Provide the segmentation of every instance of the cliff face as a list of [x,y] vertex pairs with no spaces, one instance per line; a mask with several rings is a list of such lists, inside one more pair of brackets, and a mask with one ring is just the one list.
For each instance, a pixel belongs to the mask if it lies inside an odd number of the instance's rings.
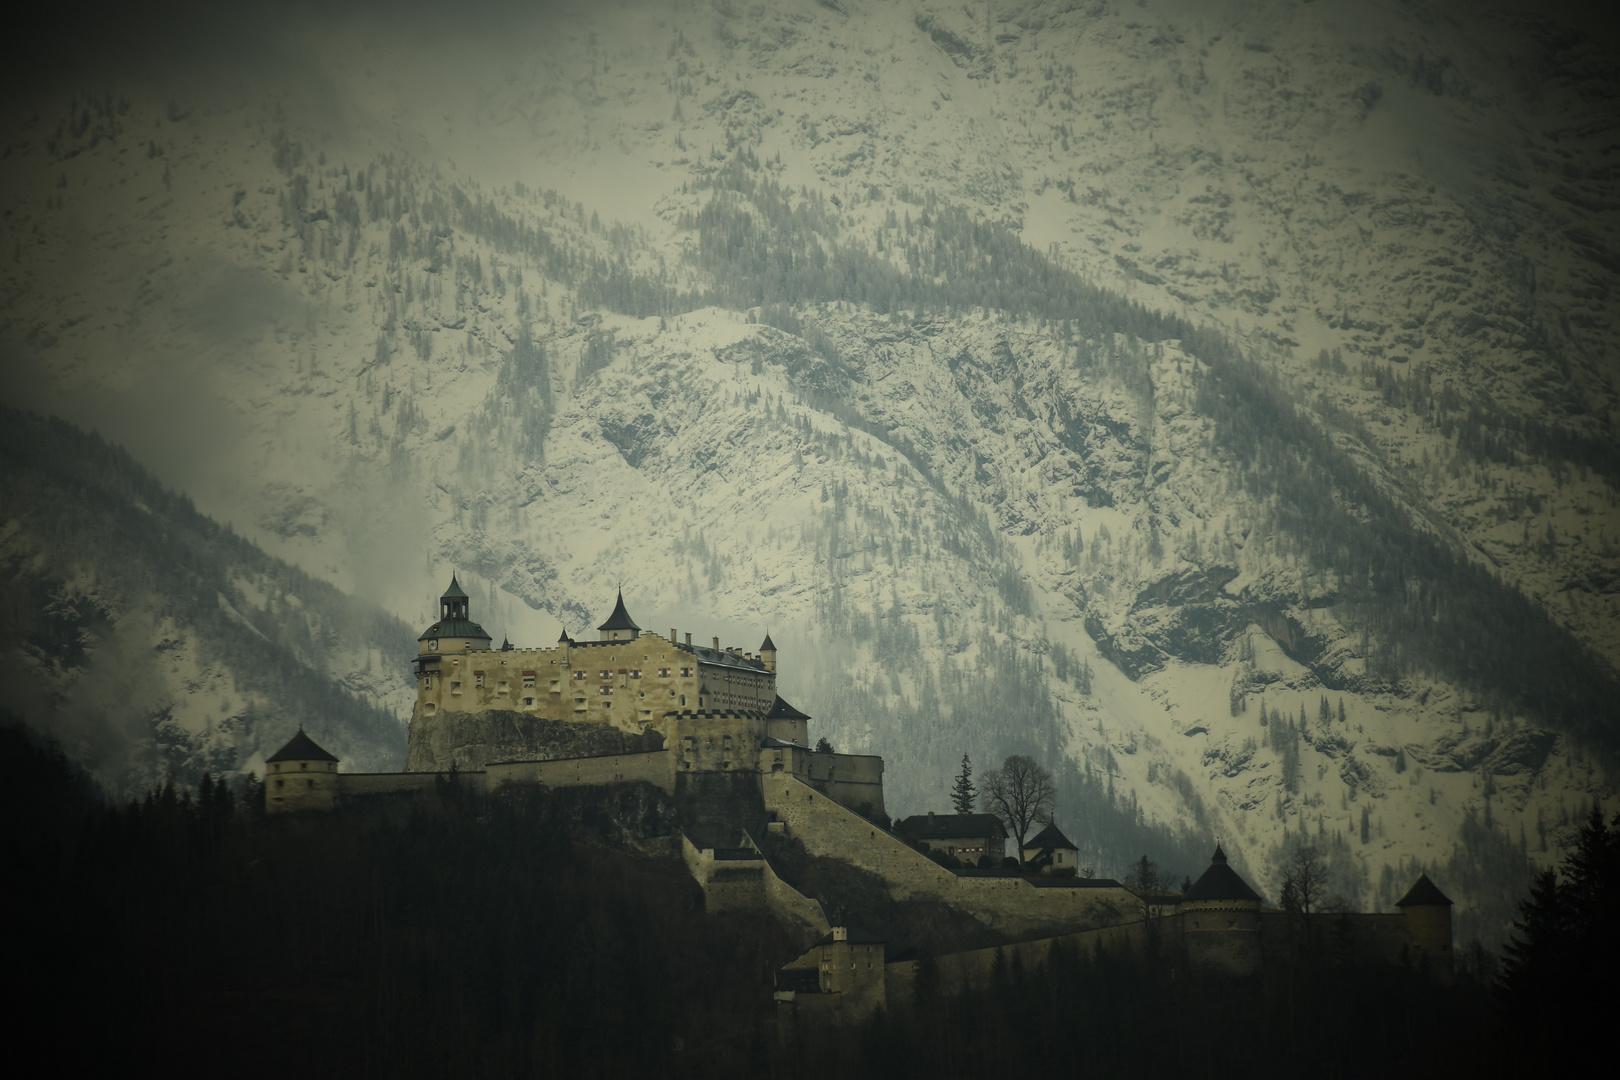
[[416,711],[411,720],[406,763],[406,771],[441,771],[451,769],[482,769],[488,762],[601,756],[663,749],[663,737],[653,730],[636,736],[605,725],[568,723],[506,711],[486,711],[475,713],[441,711],[430,717]]

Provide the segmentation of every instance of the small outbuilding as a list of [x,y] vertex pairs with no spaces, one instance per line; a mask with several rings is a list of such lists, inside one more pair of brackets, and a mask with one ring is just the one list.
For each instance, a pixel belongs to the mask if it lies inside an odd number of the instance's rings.
[[897,832],[912,841],[917,847],[953,857],[970,866],[977,865],[982,858],[988,858],[992,865],[999,865],[1006,856],[1006,829],[1000,819],[990,814],[950,814],[938,815],[930,811],[927,815],[916,815],[902,820],[896,828]]
[[1042,874],[1071,875],[1078,872],[1079,853],[1077,847],[1052,823],[1048,823],[1040,832],[1025,842],[1023,850],[1023,861],[1026,870],[1039,870]]

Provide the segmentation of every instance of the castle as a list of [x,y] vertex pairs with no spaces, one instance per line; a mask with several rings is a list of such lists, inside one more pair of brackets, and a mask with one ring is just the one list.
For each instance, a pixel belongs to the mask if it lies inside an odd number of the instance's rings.
[[[1143,896],[1114,880],[986,869],[949,869],[926,854],[953,830],[930,815],[927,844],[890,831],[883,796],[883,758],[811,749],[807,717],[776,694],[778,652],[768,633],[756,653],[644,631],[630,618],[621,593],[594,641],[574,641],[565,631],[551,648],[493,647],[490,635],[472,619],[468,596],[453,576],[412,663],[417,690],[404,773],[348,773],[302,729],[267,762],[266,811],[330,810],[371,797],[436,791],[448,778],[493,792],[526,788],[600,790],[621,785],[651,785],[675,808],[679,835],[649,839],[649,848],[680,856],[703,891],[709,911],[768,910],[816,944],[777,975],[779,1015],[850,1020],[910,992],[919,963],[868,932],[831,923],[822,904],[784,878],[773,855],[786,849],[838,863],[879,886],[891,904],[944,907],[1007,945],[939,956],[937,974],[941,989],[978,983],[1007,948],[1040,960],[1054,942],[1139,948],[1169,942],[1173,953],[1193,969],[1244,978],[1260,972],[1267,955],[1316,932],[1288,913],[1267,908],[1217,847],[1211,866],[1186,893]],[[1334,935],[1357,955],[1423,967],[1440,979],[1451,973],[1451,901],[1422,876],[1392,915],[1334,915]],[[1073,845],[1052,825],[1032,842],[1036,859],[1073,859]]]

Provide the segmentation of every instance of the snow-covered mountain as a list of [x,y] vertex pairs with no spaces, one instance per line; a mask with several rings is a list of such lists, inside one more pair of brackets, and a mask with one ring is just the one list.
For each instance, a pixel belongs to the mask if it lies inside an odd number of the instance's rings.
[[753,645],[767,627],[783,651],[784,691],[839,745],[884,753],[894,807],[938,810],[962,752],[984,766],[1015,750],[1039,753],[1061,776],[1061,822],[1106,873],[1148,847],[1176,873],[1194,871],[1217,834],[1266,891],[1281,853],[1307,835],[1333,851],[1349,899],[1386,905],[1414,863],[1447,868],[1465,905],[1493,921],[1529,859],[1551,858],[1590,799],[1610,797],[1614,665],[1620,658],[1613,364],[1616,227],[1611,65],[1569,15],[1446,5],[805,3],[587,6],[433,26],[290,16],[234,61],[165,75],[117,66],[49,84],[8,107],[1,333],[24,400],[104,431],[268,551],[418,623],[454,567],[490,631],[533,642],[595,624],[621,580],[638,621]]
[[63,422],[0,407],[0,624],[14,651],[6,713],[45,728],[113,796],[144,794],[170,777],[195,785],[203,772],[265,771],[264,762],[303,722],[316,729],[350,769],[397,769],[404,759],[401,715],[414,696],[397,674],[412,652],[409,629],[387,614],[264,554],[249,542],[197,513],[188,499],[166,490],[124,452]]

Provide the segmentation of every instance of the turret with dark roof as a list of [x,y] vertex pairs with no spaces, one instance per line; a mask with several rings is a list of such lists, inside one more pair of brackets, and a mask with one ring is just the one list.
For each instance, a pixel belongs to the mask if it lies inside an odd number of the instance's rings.
[[484,629],[470,618],[470,601],[453,573],[451,584],[441,597],[440,619],[419,636],[422,652],[436,652],[457,647],[456,642],[462,648],[488,648],[492,639]]
[[329,810],[333,808],[336,792],[338,759],[314,742],[300,726],[295,735],[266,761],[265,794],[266,811],[274,813],[298,810]]
[[1419,878],[1401,899],[1395,905],[1402,908],[1418,906],[1453,906],[1453,902],[1442,893],[1428,877],[1426,873],[1421,873]]
[[1218,844],[1209,867],[1183,896],[1183,903],[1238,903],[1259,905],[1261,897],[1230,867],[1222,847]]
[[279,750],[267,759],[267,763],[296,762],[337,762],[339,759],[325,750],[306,734],[301,725],[295,735]]
[[634,640],[641,630],[629,616],[624,603],[621,589],[618,593],[615,608],[607,620],[598,627],[600,634],[599,640],[605,641]]

